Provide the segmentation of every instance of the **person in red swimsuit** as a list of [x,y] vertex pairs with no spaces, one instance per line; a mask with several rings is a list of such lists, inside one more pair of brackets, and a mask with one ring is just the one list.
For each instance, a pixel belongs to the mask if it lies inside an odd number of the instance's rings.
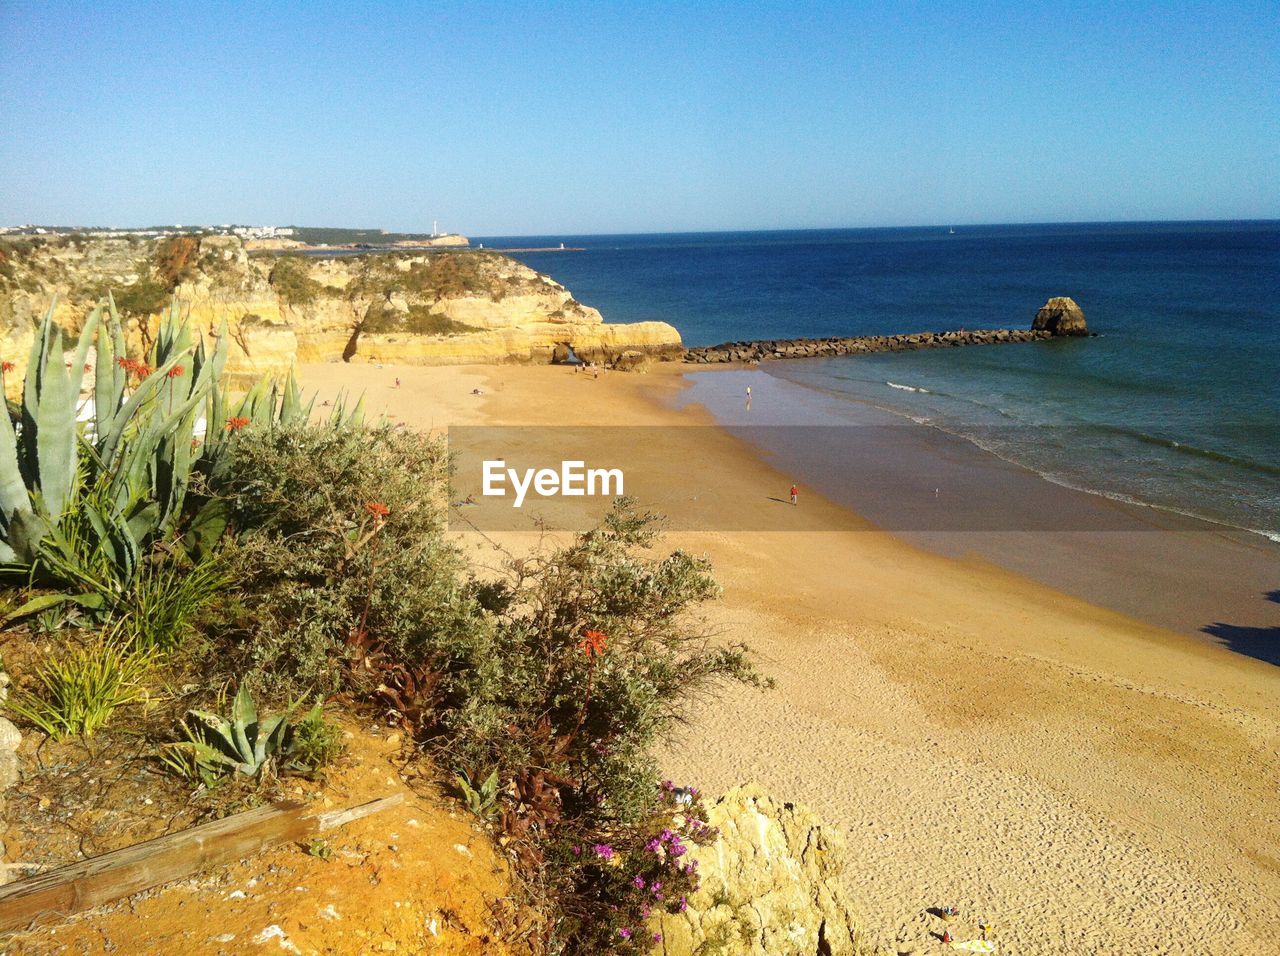
[[793,506],[797,505],[798,501],[798,488],[794,483],[790,489],[790,499]]

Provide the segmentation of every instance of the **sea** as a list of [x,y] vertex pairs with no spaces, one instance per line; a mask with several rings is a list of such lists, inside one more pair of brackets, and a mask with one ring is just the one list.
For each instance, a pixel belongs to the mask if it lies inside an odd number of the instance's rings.
[[513,256],[562,283],[611,322],[667,321],[693,346],[749,339],[840,336],[1029,326],[1038,308],[1051,296],[1071,296],[1084,310],[1092,337],[1051,342],[768,362],[761,369],[822,400],[869,405],[956,436],[1062,486],[1251,532],[1280,543],[1280,221],[1004,225],[630,235],[478,237],[486,248],[568,247],[582,251],[518,252]]

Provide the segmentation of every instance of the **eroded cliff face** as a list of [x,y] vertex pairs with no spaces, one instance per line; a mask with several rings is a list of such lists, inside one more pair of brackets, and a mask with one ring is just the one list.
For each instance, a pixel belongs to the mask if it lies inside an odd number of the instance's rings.
[[512,259],[488,251],[378,252],[333,257],[250,254],[236,237],[179,237],[152,241],[44,237],[0,244],[0,357],[24,370],[34,323],[55,301],[55,318],[68,330],[77,330],[94,302],[110,290],[119,305],[130,336],[141,348],[173,295],[199,328],[214,333],[225,319],[231,341],[227,370],[243,375],[282,373],[295,362],[356,361],[419,364],[506,363],[549,363],[568,346],[583,359],[613,364],[627,351],[665,359],[681,354],[679,333],[667,323],[608,324],[597,310],[578,303],[564,286]]
[[702,883],[683,912],[656,914],[652,924],[660,938],[662,956],[719,956],[732,953],[742,956],[875,956],[876,948],[869,942],[842,884],[845,846],[838,832],[821,821],[805,807],[772,798],[755,783],[732,789],[707,808],[707,822],[719,832],[711,845],[691,848],[691,856],[698,864]]

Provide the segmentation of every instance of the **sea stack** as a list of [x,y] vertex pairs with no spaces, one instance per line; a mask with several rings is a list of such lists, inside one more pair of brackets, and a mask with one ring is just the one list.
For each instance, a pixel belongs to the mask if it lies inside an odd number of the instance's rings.
[[1084,336],[1088,334],[1084,313],[1071,297],[1051,297],[1037,313],[1032,324],[1032,331],[1048,331],[1054,336]]

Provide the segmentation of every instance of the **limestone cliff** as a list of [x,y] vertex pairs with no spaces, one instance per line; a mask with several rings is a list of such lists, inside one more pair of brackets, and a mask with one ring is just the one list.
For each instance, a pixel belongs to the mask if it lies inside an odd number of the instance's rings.
[[840,836],[804,807],[774,800],[757,785],[737,787],[708,807],[707,822],[720,832],[712,844],[690,850],[700,866],[701,884],[683,913],[657,915],[653,924],[660,935],[662,956],[714,956],[733,953],[742,956],[857,956],[876,952],[867,942],[842,885],[844,845]]
[[607,324],[597,310],[578,303],[562,285],[512,259],[483,250],[397,251],[341,255],[250,254],[239,237],[177,237],[147,241],[69,236],[14,240],[0,244],[0,357],[24,369],[34,321],[56,300],[56,318],[66,329],[76,330],[94,301],[108,291],[114,295],[134,341],[144,343],[173,295],[200,328],[214,331],[225,319],[232,342],[227,369],[242,374],[280,373],[294,362],[361,361],[421,364],[500,363],[549,363],[569,348],[584,359],[612,364],[629,351],[662,358],[681,354],[679,333],[667,323]]

